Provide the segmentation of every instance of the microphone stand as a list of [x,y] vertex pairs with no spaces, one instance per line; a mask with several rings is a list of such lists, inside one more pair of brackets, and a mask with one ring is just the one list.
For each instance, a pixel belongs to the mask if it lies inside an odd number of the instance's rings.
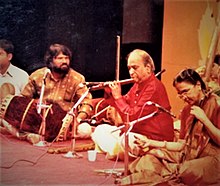
[[[123,136],[126,138],[124,139],[125,141],[124,157],[124,176],[127,176],[128,175],[128,171],[129,157],[128,153],[129,145],[129,139],[128,135]],[[130,114],[126,113],[126,117],[125,128],[125,133],[126,135],[129,129],[129,115]]]
[[74,121],[72,129],[72,135],[71,142],[70,151],[67,152],[64,156],[64,157],[69,158],[80,158],[84,157],[82,155],[75,152],[76,136],[77,127],[76,124],[77,123],[76,120],[76,113],[75,113],[77,108],[79,105],[88,94],[90,90],[90,88],[88,88],[88,89],[81,97],[72,108],[67,114],[65,117],[66,118],[70,119],[70,124],[73,120]]
[[[157,114],[157,111],[155,111],[150,114],[138,119],[131,122],[129,120],[129,115],[130,114],[126,113],[126,121],[124,125],[119,127],[116,129],[110,132],[112,133],[117,131],[123,128],[125,128],[124,137],[125,146],[124,149],[124,176],[128,176],[129,172],[129,150],[128,152],[129,146],[129,135],[128,135],[132,128],[133,128],[134,124],[138,123],[139,122],[152,117],[156,114]],[[117,179],[116,177],[115,183],[117,183]],[[119,172],[118,175],[120,176]]]
[[42,85],[41,89],[40,96],[39,100],[37,104],[37,112],[40,116],[41,115],[41,111],[43,110],[42,117],[41,125],[40,126],[38,134],[41,135],[41,141],[37,142],[39,143],[34,144],[34,146],[47,146],[47,142],[45,140],[46,121],[46,117],[48,112],[51,107],[50,105],[43,104],[43,99],[46,83],[46,79],[45,81],[46,76],[46,74],[42,81]]
[[86,121],[90,123],[91,125],[95,125],[97,121],[96,118],[104,112],[109,108],[110,108],[110,105],[106,107],[92,116],[91,119],[85,120]]

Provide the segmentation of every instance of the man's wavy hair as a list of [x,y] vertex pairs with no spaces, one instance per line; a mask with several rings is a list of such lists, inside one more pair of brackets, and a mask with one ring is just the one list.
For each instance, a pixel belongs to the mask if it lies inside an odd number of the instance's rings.
[[46,64],[46,66],[50,68],[54,58],[55,58],[61,53],[62,53],[70,58],[71,61],[72,57],[72,53],[68,47],[64,45],[58,44],[54,44],[50,45],[50,46],[46,52],[45,57],[44,55],[44,60]]

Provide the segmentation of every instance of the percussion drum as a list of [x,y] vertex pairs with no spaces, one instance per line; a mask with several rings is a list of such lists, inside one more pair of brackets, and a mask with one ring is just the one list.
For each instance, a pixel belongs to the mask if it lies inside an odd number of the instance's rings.
[[[42,119],[42,115],[38,114],[37,111],[37,100],[25,97],[19,96],[8,95],[5,99],[3,99],[0,110],[0,117],[5,120],[13,126],[21,131],[34,133],[38,134],[41,125]],[[61,128],[62,124],[62,119],[65,117],[66,113],[58,104],[54,103],[52,103],[49,111],[46,117],[46,122],[45,135],[44,137],[46,141],[53,141],[57,136]]]

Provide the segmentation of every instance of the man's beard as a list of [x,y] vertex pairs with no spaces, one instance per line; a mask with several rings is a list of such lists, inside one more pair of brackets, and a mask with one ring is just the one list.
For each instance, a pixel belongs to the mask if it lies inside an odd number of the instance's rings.
[[67,65],[61,65],[61,67],[53,66],[52,65],[52,70],[57,73],[63,74],[67,74],[68,73],[70,68],[69,65],[65,64]]

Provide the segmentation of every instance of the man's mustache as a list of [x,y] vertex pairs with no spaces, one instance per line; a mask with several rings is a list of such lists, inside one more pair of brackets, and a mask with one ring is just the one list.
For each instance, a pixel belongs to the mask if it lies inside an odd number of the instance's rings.
[[66,63],[62,63],[61,66],[70,66]]

